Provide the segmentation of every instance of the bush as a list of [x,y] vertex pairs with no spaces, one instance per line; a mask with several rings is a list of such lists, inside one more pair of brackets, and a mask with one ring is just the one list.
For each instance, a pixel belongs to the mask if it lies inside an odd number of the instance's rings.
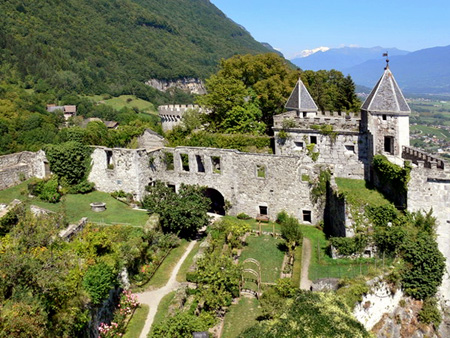
[[281,224],[285,222],[286,222],[286,221],[289,217],[289,216],[285,210],[283,210],[277,214],[277,216],[276,223]]
[[81,194],[85,194],[93,191],[95,187],[95,184],[86,180],[84,180],[79,183],[73,186],[69,189],[69,193],[74,194],[80,193]]
[[56,175],[53,175],[51,178],[42,185],[41,190],[38,196],[39,198],[43,200],[52,203],[56,203],[60,201],[61,195],[58,190],[58,179]]
[[395,208],[393,204],[388,204],[379,206],[375,207],[369,206],[365,209],[369,218],[375,226],[387,226],[388,222],[392,222],[398,217],[398,212],[396,208]]
[[239,213],[236,217],[239,219],[244,220],[248,220],[252,218],[248,215],[244,213]]
[[340,255],[349,256],[359,253],[363,251],[367,244],[367,238],[363,235],[358,235],[354,237],[334,237],[330,238],[330,242],[332,246],[336,248],[336,249]]
[[93,304],[97,305],[107,298],[110,290],[115,284],[115,276],[112,269],[104,263],[100,263],[95,265],[89,267],[89,268],[84,276],[82,283],[83,287],[88,293]]
[[436,299],[433,297],[424,300],[422,308],[418,315],[418,317],[419,321],[426,324],[430,324],[433,323],[436,328],[440,325],[442,319],[441,314],[438,308]]

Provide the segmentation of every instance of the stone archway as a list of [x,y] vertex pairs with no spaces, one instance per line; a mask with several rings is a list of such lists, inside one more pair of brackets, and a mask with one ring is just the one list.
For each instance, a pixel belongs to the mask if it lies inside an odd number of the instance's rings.
[[214,213],[221,215],[225,215],[225,200],[223,196],[218,190],[211,188],[207,188],[205,191],[205,196],[209,198],[211,201],[211,206],[209,212]]

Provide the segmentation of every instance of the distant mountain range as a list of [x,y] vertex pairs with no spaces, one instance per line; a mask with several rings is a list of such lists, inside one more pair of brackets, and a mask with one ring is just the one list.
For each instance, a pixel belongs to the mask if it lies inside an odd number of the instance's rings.
[[399,55],[404,55],[410,53],[407,51],[399,50],[395,48],[391,48],[375,47],[371,48],[353,47],[334,48],[328,49],[325,47],[320,47],[316,49],[302,51],[301,55],[307,55],[302,57],[292,59],[291,62],[304,70],[312,70],[316,71],[322,69],[330,70],[331,69],[341,70],[358,65],[366,61],[373,59],[382,59],[382,54],[388,52],[390,56]]
[[348,47],[328,50],[324,52],[318,52],[303,58],[297,58],[290,61],[305,70],[308,69],[316,70],[323,69],[336,69],[341,71],[345,74],[350,74],[356,84],[372,88],[381,75],[381,73],[386,64],[385,59],[381,56],[386,50],[389,54],[390,67],[399,85],[405,93],[436,94],[446,94],[450,93],[450,46],[443,47],[435,47],[412,52],[403,51],[395,48],[384,48],[380,47],[368,48],[352,48]]

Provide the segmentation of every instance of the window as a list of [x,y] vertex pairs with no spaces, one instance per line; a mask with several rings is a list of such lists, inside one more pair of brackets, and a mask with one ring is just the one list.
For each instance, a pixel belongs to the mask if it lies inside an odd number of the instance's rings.
[[303,112],[303,118],[306,118],[307,116],[307,112]]
[[180,154],[180,155],[182,166],[183,171],[190,171],[189,164],[189,158],[188,154]]
[[166,168],[166,170],[174,170],[174,157],[173,153],[167,152],[165,152],[164,155],[164,160],[163,158]]
[[310,210],[303,210],[303,222],[312,223],[312,219],[311,212]]
[[382,120],[386,121],[387,119],[387,115],[385,114],[382,115]]
[[197,168],[198,172],[202,172],[203,174],[205,171],[205,169],[202,156],[198,155],[196,155]]
[[317,144],[317,136],[310,136],[310,143],[313,144]]
[[211,156],[212,166],[213,173],[217,173],[220,174],[221,172],[221,164],[220,157],[218,156]]
[[174,191],[172,192],[176,192],[176,185],[172,184],[168,184],[167,186],[172,190]]
[[112,165],[113,167],[112,160],[113,152],[111,150],[107,150],[106,152],[106,156],[107,166],[109,170]]
[[259,206],[259,214],[262,215],[268,215],[268,207],[266,206]]
[[384,151],[390,154],[393,154],[393,142],[394,138],[390,136],[385,136],[384,139]]
[[303,142],[298,142],[294,141],[294,143],[296,147],[296,148],[300,148],[301,150],[303,147]]
[[257,176],[259,178],[265,178],[266,176],[266,166],[264,165],[258,165],[256,166]]

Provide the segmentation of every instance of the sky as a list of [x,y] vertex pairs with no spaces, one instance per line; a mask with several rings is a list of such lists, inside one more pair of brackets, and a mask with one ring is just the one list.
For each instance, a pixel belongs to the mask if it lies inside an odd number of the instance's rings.
[[396,48],[411,51],[438,46],[445,46],[450,45],[450,0],[308,0],[210,0],[214,4],[231,19],[246,28],[258,42],[267,42],[284,54],[286,58],[291,58],[303,50],[312,49],[323,46],[333,48],[347,46]]

